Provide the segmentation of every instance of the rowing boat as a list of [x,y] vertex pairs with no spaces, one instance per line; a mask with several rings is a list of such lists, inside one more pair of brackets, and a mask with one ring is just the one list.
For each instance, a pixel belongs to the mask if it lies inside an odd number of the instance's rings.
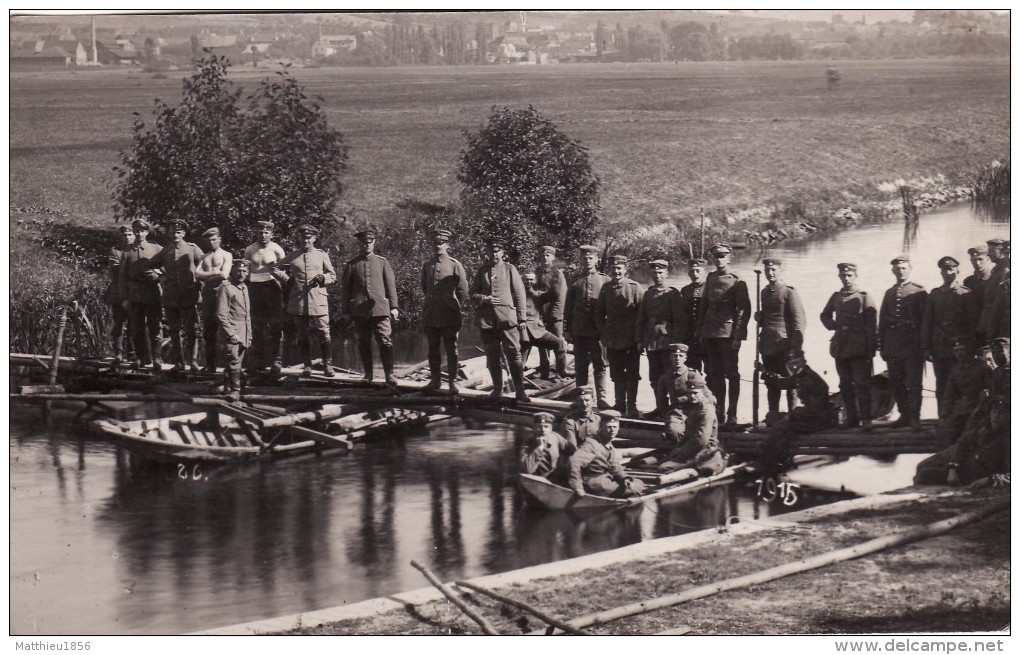
[[221,407],[182,415],[125,421],[106,418],[92,421],[88,424],[92,431],[133,453],[149,460],[166,463],[222,463],[254,459],[264,456],[281,456],[327,448],[352,448],[354,442],[373,436],[391,434],[396,430],[422,425],[429,420],[424,412],[398,409],[355,414],[316,424],[315,428],[304,425],[283,425],[260,428],[257,422],[242,418],[247,412]]
[[551,510],[570,510],[603,509],[633,506],[661,498],[677,495],[726,483],[739,473],[750,470],[749,464],[738,464],[728,467],[716,475],[673,483],[668,482],[668,476],[663,476],[667,481],[663,484],[648,484],[645,493],[638,496],[623,498],[614,498],[592,495],[578,496],[570,489],[554,483],[542,477],[523,473],[519,474],[519,486],[527,503],[533,506]]

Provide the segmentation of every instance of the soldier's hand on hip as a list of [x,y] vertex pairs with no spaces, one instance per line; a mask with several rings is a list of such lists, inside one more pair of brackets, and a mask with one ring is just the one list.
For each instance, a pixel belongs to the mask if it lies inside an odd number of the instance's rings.
[[397,321],[399,317],[399,310],[398,308],[394,308],[390,310],[390,314],[393,321]]

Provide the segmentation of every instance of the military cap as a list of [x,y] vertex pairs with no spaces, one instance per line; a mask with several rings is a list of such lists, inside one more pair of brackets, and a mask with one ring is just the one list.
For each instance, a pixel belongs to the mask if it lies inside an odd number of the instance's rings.
[[732,253],[732,248],[727,244],[721,243],[713,245],[709,252],[713,255],[728,254]]
[[689,350],[688,344],[682,343],[673,343],[668,345],[671,352],[680,352],[686,354]]
[[594,388],[590,386],[582,386],[577,389],[578,395],[590,395],[594,396],[595,392]]
[[537,412],[533,417],[533,423],[547,423],[551,424],[554,423],[554,417],[551,413],[545,412]]
[[541,252],[556,255],[557,249],[553,246],[549,245],[545,245],[540,248]]
[[959,335],[952,339],[951,345],[954,347],[959,346],[969,346],[970,341],[968,337]]
[[702,389],[706,388],[706,382],[704,376],[697,371],[692,370],[688,372],[687,381],[687,389]]
[[175,219],[170,222],[170,227],[172,231],[181,231],[188,232],[189,228],[188,224],[184,221],[180,219]]
[[622,416],[621,412],[611,409],[600,410],[599,415],[602,419],[606,421],[613,420],[619,421]]
[[938,260],[937,264],[940,269],[948,268],[953,267],[958,267],[960,264],[958,260],[951,256],[944,256]]
[[132,226],[125,224],[118,226],[116,229],[117,232],[126,233],[131,233],[132,231]]
[[971,256],[988,255],[988,250],[987,245],[977,245],[979,246],[972,247],[968,249],[967,253]]
[[1005,240],[998,238],[992,238],[994,239],[987,240],[986,243],[989,246],[1001,246],[1006,244]]
[[505,249],[506,244],[504,238],[495,237],[491,237],[486,240],[487,247],[501,250]]
[[980,356],[986,354],[990,354],[992,349],[990,345],[985,345],[978,348],[976,352],[976,356]]
[[994,347],[996,346],[1008,348],[1010,347],[1010,339],[1006,337],[999,337],[991,341],[990,345]]
[[708,263],[706,259],[702,258],[693,258],[688,261],[688,267],[693,267],[697,266],[706,267]]
[[624,265],[628,264],[628,256],[621,254],[613,255],[609,258],[610,265],[615,265],[619,264]]
[[578,247],[580,251],[588,253],[597,253],[598,251],[596,247],[592,245],[582,245]]
[[131,225],[133,229],[149,230],[151,229],[150,225],[148,221],[144,219],[134,219]]
[[765,258],[762,262],[763,266],[782,266],[782,261],[777,258]]
[[449,241],[452,235],[451,231],[444,229],[436,229],[432,231],[431,235],[433,242],[438,244],[445,243]]
[[846,262],[837,264],[837,268],[839,272],[857,272],[857,265],[854,263],[849,263]]
[[910,259],[907,255],[903,254],[893,258],[890,262],[891,265],[895,265],[901,263],[910,263]]
[[655,269],[668,269],[669,265],[668,261],[664,259],[655,259],[650,262],[651,267]]
[[217,227],[212,227],[202,232],[202,236],[206,238],[216,236],[220,236],[220,229]]
[[271,230],[275,229],[274,223],[270,221],[256,221],[260,228]]
[[369,228],[367,228],[355,233],[355,237],[359,240],[364,241],[372,240],[376,239],[376,230]]
[[300,225],[298,232],[307,235],[317,236],[319,233],[319,229],[312,225],[308,224]]
[[785,358],[786,360],[803,359],[805,356],[803,350],[797,349],[793,349],[788,351]]
[[238,268],[240,267],[247,268],[251,267],[249,261],[243,258],[235,258],[232,262],[232,268]]

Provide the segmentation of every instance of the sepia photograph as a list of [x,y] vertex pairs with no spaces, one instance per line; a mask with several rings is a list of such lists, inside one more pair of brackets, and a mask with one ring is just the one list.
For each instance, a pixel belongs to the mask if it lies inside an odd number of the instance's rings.
[[[1009,9],[143,10],[9,11],[9,648],[84,651],[151,648],[150,636],[191,636],[163,647],[234,645],[222,636],[420,637],[400,645],[448,648],[427,636],[674,636],[679,641],[600,641],[598,646],[731,647],[783,652],[1006,652],[1011,644],[1010,371],[1010,13]],[[328,650],[385,641],[304,639],[298,647]]]

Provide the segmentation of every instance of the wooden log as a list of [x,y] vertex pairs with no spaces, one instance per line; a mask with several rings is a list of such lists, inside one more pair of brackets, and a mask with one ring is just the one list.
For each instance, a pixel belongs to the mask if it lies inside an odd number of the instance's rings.
[[428,568],[412,559],[411,565],[422,573],[430,583],[434,586],[448,599],[463,612],[480,626],[485,634],[495,636],[500,634],[486,619],[467,605],[441,582]]
[[342,446],[349,450],[354,446],[351,442],[351,437],[353,433],[342,435],[333,435],[302,426],[292,425],[285,428],[291,433],[297,436],[306,438],[332,446]]
[[62,305],[57,324],[57,334],[55,340],[54,352],[49,369],[49,385],[56,385],[60,358],[60,353],[62,349],[64,334],[67,322],[67,307]]
[[265,429],[272,427],[278,427],[294,425],[302,423],[325,420],[340,417],[347,408],[343,405],[328,405],[318,410],[294,413],[271,418],[267,418],[262,420],[260,428]]
[[585,635],[585,633],[566,622],[556,618],[535,607],[481,586],[467,581],[457,581],[456,585],[482,594],[506,604],[513,606],[530,613],[553,627],[558,628],[568,633],[578,635]]
[[775,567],[689,589],[685,591],[618,607],[574,619],[570,623],[579,628],[606,623],[611,621],[668,607],[732,590],[765,583],[780,578],[866,555],[886,549],[940,535],[956,527],[974,522],[992,514],[1010,508],[1010,498],[1004,498],[977,509],[964,513],[952,518],[932,523],[895,534],[877,538],[855,545]]

